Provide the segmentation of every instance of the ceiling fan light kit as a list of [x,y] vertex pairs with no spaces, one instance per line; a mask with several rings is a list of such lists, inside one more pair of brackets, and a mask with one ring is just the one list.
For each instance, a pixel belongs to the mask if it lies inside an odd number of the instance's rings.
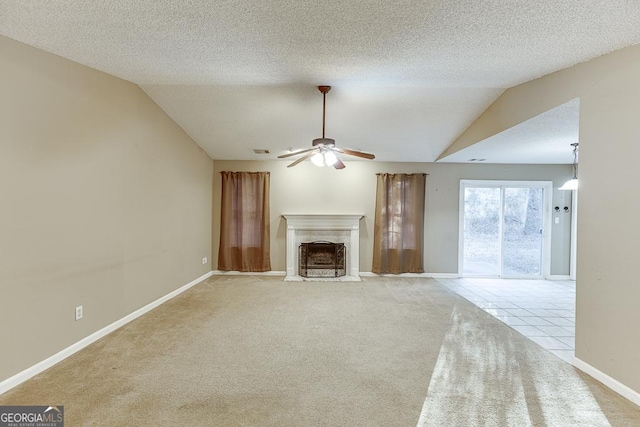
[[349,149],[341,149],[335,146],[335,140],[331,138],[325,138],[325,131],[326,103],[326,94],[331,90],[331,86],[318,86],[318,90],[323,94],[322,138],[315,138],[312,142],[312,148],[297,151],[278,156],[278,158],[286,158],[301,154],[305,154],[286,167],[292,167],[300,163],[305,160],[310,159],[312,163],[319,167],[326,166],[332,166],[336,169],[343,169],[347,166],[337,157],[336,153],[368,159],[373,159],[376,157],[372,154],[366,153]]
[[326,166],[333,166],[338,161],[337,156],[331,151],[326,151],[314,154],[311,158],[312,163],[319,167]]

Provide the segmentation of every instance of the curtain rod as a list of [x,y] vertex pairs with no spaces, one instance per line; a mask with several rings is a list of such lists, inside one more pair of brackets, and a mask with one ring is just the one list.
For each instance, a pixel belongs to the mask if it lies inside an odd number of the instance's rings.
[[425,173],[376,173],[377,176],[386,174],[391,175],[422,175],[427,176],[431,174]]
[[259,171],[253,172],[241,171],[237,172],[231,171],[221,171],[218,173],[236,173],[234,174],[241,173],[247,173],[254,174],[261,173],[270,174],[270,172],[268,171]]

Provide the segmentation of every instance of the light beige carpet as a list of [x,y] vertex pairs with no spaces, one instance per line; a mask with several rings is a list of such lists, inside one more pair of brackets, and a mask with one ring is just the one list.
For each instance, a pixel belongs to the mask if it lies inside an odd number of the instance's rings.
[[360,283],[284,282],[279,277],[223,276],[207,280],[45,372],[0,396],[0,404],[65,405],[66,426],[521,426],[640,426],[640,409],[431,279],[369,278]]

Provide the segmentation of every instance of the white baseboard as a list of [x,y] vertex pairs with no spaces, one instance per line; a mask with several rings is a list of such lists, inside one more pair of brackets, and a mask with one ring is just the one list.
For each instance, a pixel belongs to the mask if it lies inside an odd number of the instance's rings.
[[[459,278],[460,276],[456,273],[412,273],[390,274],[379,274],[371,272],[359,272],[359,275],[363,277],[411,277],[434,278]],[[284,271],[251,272],[227,271],[213,270],[211,275],[240,275],[263,276],[286,276],[286,272]]]
[[213,270],[211,275],[240,275],[263,276],[286,276],[286,271],[277,271],[255,272],[249,272],[229,271]]
[[112,332],[155,308],[178,295],[211,276],[214,272],[209,272],[204,275],[179,288],[107,326],[88,336],[33,366],[24,370],[0,383],[0,394],[4,393],[65,359]]
[[410,277],[433,278],[459,278],[459,275],[456,273],[412,273],[390,274],[379,274],[371,272],[359,272],[360,276],[367,277]]
[[426,273],[427,277],[435,278],[436,279],[440,278],[445,279],[455,279],[460,278],[460,275],[456,273]]
[[574,356],[573,363],[574,366],[592,377],[622,396],[634,403],[640,406],[640,393],[632,389],[587,363]]
[[570,275],[551,275],[546,277],[547,280],[559,280],[557,281],[564,280],[571,280],[571,279]]

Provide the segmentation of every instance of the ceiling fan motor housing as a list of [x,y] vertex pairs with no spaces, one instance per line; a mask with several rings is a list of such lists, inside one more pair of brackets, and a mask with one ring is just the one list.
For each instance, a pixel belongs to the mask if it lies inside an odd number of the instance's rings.
[[335,140],[331,138],[317,138],[312,141],[312,145],[315,146],[321,145],[322,146],[335,146]]

